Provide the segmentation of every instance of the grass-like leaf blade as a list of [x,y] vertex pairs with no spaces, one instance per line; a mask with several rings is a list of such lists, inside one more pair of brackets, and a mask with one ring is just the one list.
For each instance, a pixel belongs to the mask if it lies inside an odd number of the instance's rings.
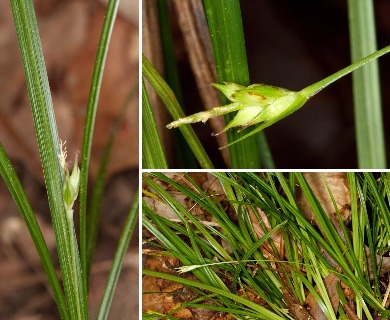
[[133,89],[128,94],[114,123],[111,128],[108,139],[102,154],[97,175],[96,180],[92,188],[89,206],[88,207],[87,243],[87,281],[89,278],[96,242],[100,219],[100,210],[106,183],[106,175],[109,163],[109,161],[113,145],[118,131],[125,117],[126,112],[128,109],[131,100],[134,96],[139,85],[135,85]]
[[103,73],[109,44],[119,4],[119,0],[110,0],[108,3],[104,20],[93,72],[87,108],[84,128],[82,152],[81,157],[80,182],[80,192],[79,196],[80,207],[79,211],[80,219],[80,255],[85,291],[85,298],[87,295],[87,290],[88,286],[87,282],[87,235],[86,226],[87,196],[88,172],[93,134],[95,120]]
[[[250,84],[242,22],[241,15],[240,5],[238,0],[223,0],[219,1],[205,0],[204,5],[210,32],[213,48],[218,80],[221,83],[225,81],[237,83],[241,85],[246,86]],[[274,167],[273,162],[264,137],[260,141],[256,135],[252,137],[242,141],[229,147],[232,168],[260,168],[260,150],[268,155],[266,158],[270,167]],[[230,130],[227,133],[229,143],[237,140],[246,133]],[[229,114],[225,116],[226,123],[233,119],[233,115]],[[221,101],[226,102],[224,96]],[[263,142],[261,149],[259,142]],[[246,130],[254,130],[250,128]]]
[[22,217],[25,222],[40,258],[44,271],[46,274],[61,318],[65,320],[69,319],[68,313],[60,284],[57,277],[53,263],[51,259],[50,254],[43,236],[36,218],[27,198],[22,186],[10,161],[2,145],[0,143],[0,173],[17,206]]
[[143,79],[142,82],[142,167],[145,169],[167,169],[168,165],[165,156],[155,120],[153,114],[152,109],[147,91]]
[[76,242],[72,241],[74,230],[68,223],[63,198],[63,170],[60,165],[58,158],[61,148],[58,136],[53,107],[45,64],[32,0],[11,0],[13,14],[25,75],[37,138],[49,203],[56,239],[66,298],[71,318],[88,319],[88,312],[86,292],[83,286],[81,275],[79,255]]
[[[386,168],[386,156],[383,125],[378,61],[374,61],[364,66],[352,74],[354,103],[355,129],[357,144],[358,168]],[[376,51],[377,49],[375,24],[374,5],[372,0],[362,0],[360,1],[348,0],[349,26],[352,62],[356,61]]]
[[123,263],[126,252],[128,247],[135,227],[138,221],[138,217],[139,199],[138,200],[139,190],[134,195],[132,203],[127,217],[125,223],[123,230],[121,234],[116,252],[113,261],[112,265],[107,281],[97,317],[97,320],[103,320],[107,319],[113,297]]
[[[171,115],[174,120],[185,117],[184,113],[179,104],[172,90],[171,89],[144,55],[142,57],[142,73],[148,81],[152,86],[163,102],[168,111]],[[209,169],[214,167],[204,148],[200,142],[192,128],[189,126],[183,126],[179,128],[190,147],[199,163],[202,168]]]

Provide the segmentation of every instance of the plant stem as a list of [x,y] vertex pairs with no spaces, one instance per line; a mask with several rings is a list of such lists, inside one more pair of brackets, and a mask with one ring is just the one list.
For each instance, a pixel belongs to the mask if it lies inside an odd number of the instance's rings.
[[324,79],[317,82],[301,90],[300,93],[307,97],[308,99],[310,98],[334,82],[364,65],[365,64],[386,54],[390,52],[390,45],[381,49],[358,61],[357,61],[350,65],[329,76]]
[[80,180],[80,191],[79,198],[80,206],[79,210],[80,222],[80,254],[85,293],[85,297],[87,297],[88,284],[87,277],[87,235],[86,229],[87,195],[88,176],[90,156],[92,144],[93,133],[95,120],[104,68],[110,40],[119,4],[119,0],[110,0],[107,6],[105,17],[103,24],[101,35],[96,56],[89,96],[84,128],[82,152],[81,157]]
[[[186,117],[178,102],[172,90],[144,55],[142,55],[142,73],[149,82],[159,96],[162,101],[170,114],[174,120]],[[180,129],[195,156],[199,163],[202,168],[213,168],[213,165],[211,161],[204,148],[195,134],[192,128],[188,126],[182,126]]]
[[[238,0],[222,0],[218,1],[210,0],[205,0],[204,5],[209,27],[213,48],[216,65],[218,81],[220,83],[225,81],[237,83],[241,85],[247,86],[250,82],[247,61],[245,43],[241,15],[240,4]],[[267,144],[263,144],[263,148],[258,147],[260,144],[257,136],[254,136],[229,147],[232,168],[260,168],[260,150],[267,149]],[[245,133],[234,131],[232,130],[227,132],[228,142],[238,141]],[[225,116],[225,123],[230,122],[235,115],[229,114]],[[268,161],[270,153],[269,150],[266,150]],[[222,104],[226,104],[226,99]]]
[[[382,114],[381,98],[379,74],[377,61],[372,62],[352,74],[354,103],[355,127],[357,146],[358,164],[359,168],[386,168],[386,155],[384,137]],[[377,50],[373,1],[371,0],[348,0],[349,23],[352,61],[355,61]]]
[[[73,216],[73,211],[72,209],[66,212],[67,220],[67,224],[69,236],[69,241],[70,239],[69,245],[71,249],[70,251],[70,255],[68,258],[71,262],[72,269],[71,272],[72,273],[71,284],[73,288],[77,288],[81,285],[78,283],[78,279],[81,279],[81,271],[79,258],[79,254],[77,242],[74,225]],[[84,298],[82,294],[81,289],[77,289],[79,293],[77,297],[79,302],[74,306],[75,309],[80,318],[83,312],[82,308],[84,302]]]
[[138,221],[139,195],[139,190],[137,190],[135,194],[124,225],[115,254],[108,278],[100,305],[98,316],[95,318],[98,320],[103,320],[107,319],[111,304],[122,267],[125,256],[136,225]]
[[54,266],[46,243],[36,218],[18,177],[1,143],[0,144],[0,173],[8,189],[14,200],[25,223],[38,253],[45,273],[48,279],[61,319],[65,320],[69,320],[69,315],[67,309],[66,304],[60,284],[56,274]]
[[[75,275],[74,270],[80,269],[80,262],[77,248],[71,244],[71,235],[69,231],[63,195],[64,174],[59,162],[58,156],[61,150],[54,113],[50,90],[37,23],[32,0],[11,0],[12,8],[18,40],[22,58],[28,92],[31,106],[43,171],[55,236],[67,304],[69,310],[70,318],[88,320],[88,310],[86,290],[83,286],[83,280],[77,271]],[[73,254],[77,257],[72,260],[68,258]]]
[[168,166],[164,152],[162,143],[160,137],[158,133],[157,125],[155,121],[150,103],[149,97],[145,85],[143,78],[142,80],[142,167],[146,169],[153,169],[157,168],[162,169],[168,169]]

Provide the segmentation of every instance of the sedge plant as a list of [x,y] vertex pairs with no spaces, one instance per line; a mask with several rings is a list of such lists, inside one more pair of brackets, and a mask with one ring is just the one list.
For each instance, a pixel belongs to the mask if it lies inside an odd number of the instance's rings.
[[[358,1],[349,1],[351,50],[353,63],[329,76],[298,91],[283,88],[266,84],[250,84],[241,14],[239,1],[204,1],[203,4],[212,44],[218,83],[211,84],[222,93],[222,106],[185,116],[184,107],[175,97],[183,95],[177,88],[178,76],[172,82],[172,67],[167,68],[167,84],[147,58],[143,57],[142,70],[145,77],[160,97],[172,118],[172,122],[165,124],[168,129],[179,128],[201,168],[210,168],[210,163],[205,161],[207,154],[193,131],[188,124],[206,121],[211,118],[224,116],[226,125],[224,129],[212,135],[216,136],[227,133],[228,143],[220,147],[220,149],[228,148],[231,168],[274,168],[275,164],[264,134],[264,130],[300,109],[314,96],[334,82],[353,72],[353,86],[355,110],[355,124],[359,168],[386,168],[385,145],[382,120],[378,58],[390,52],[390,45],[377,51],[375,35],[375,22],[373,16],[373,4],[371,0]],[[166,19],[160,22],[164,31],[161,35],[164,46],[173,46],[170,42],[163,41],[166,34]],[[153,114],[147,114],[148,107],[143,105],[145,121],[153,122]],[[143,165],[146,168],[158,168],[146,159]],[[143,148],[153,150],[153,144],[144,143]],[[155,152],[164,153],[162,147]],[[164,48],[164,54],[170,50]],[[143,95],[148,95],[146,90]]]
[[[151,270],[143,270],[143,274],[179,283],[197,292],[192,298],[179,303],[165,314],[165,318],[175,318],[175,314],[183,308],[198,308],[227,313],[238,319],[347,319],[347,314],[355,319],[385,319],[389,317],[387,287],[378,279],[389,274],[389,266],[385,254],[389,249],[390,232],[389,223],[389,173],[376,174],[368,173],[348,173],[346,177],[351,197],[351,223],[338,228],[324,210],[320,202],[301,173],[212,173],[222,185],[225,197],[218,196],[199,187],[189,174],[183,174],[185,185],[172,180],[162,173],[144,173],[145,197],[151,195],[169,207],[176,216],[172,221],[143,201],[143,225],[153,236],[144,240],[155,255],[172,256],[178,259],[180,267],[168,273]],[[200,218],[182,205],[161,183],[169,186],[168,190],[176,190],[206,214],[206,219]],[[302,212],[297,199],[297,184],[309,204],[318,224],[308,220]],[[332,190],[327,186],[336,214],[340,217]],[[159,317],[154,310],[144,310],[145,318]],[[144,290],[143,298],[156,293]],[[334,291],[330,289],[329,279],[333,279]],[[262,235],[258,237],[257,227],[262,229]],[[191,278],[183,275],[192,272]]]
[[[95,116],[108,46],[118,7],[119,1],[112,0],[108,3],[95,64],[84,128],[83,146],[81,154],[81,169],[76,158],[72,170],[67,167],[65,144],[58,137],[56,122],[34,8],[33,1],[10,0],[19,44],[36,134],[55,237],[62,280],[61,285],[55,271],[53,262],[32,209],[5,149],[0,143],[0,173],[16,204],[27,226],[41,260],[42,266],[47,276],[59,314],[61,319],[89,319],[88,300],[88,278],[95,242],[86,240],[96,235],[92,232],[87,233],[86,224],[88,171]],[[108,314],[119,274],[138,216],[138,200],[136,194],[129,210],[103,294],[97,319],[107,319]],[[100,189],[103,185],[112,141],[117,129],[113,129],[104,155],[99,176],[94,189]],[[80,230],[76,230],[74,222],[74,211],[73,206],[78,197],[80,202]],[[94,199],[95,204],[101,200],[101,196]],[[97,224],[99,219],[94,219],[91,223]],[[76,233],[80,241],[78,245]],[[90,214],[97,216],[95,212]],[[97,229],[96,225],[91,229]]]

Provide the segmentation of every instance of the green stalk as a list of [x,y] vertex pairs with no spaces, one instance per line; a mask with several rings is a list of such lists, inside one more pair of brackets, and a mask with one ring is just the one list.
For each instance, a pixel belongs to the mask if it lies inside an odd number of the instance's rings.
[[87,297],[88,286],[87,282],[87,238],[86,225],[88,172],[92,142],[94,126],[100,91],[104,68],[110,40],[119,4],[119,0],[110,0],[107,6],[97,53],[95,63],[90,90],[84,128],[82,153],[81,158],[80,187],[80,207],[79,211],[80,219],[80,253],[83,279],[84,283],[84,296]]
[[155,120],[153,114],[152,109],[146,88],[143,79],[142,82],[142,167],[145,169],[167,169],[168,165],[165,156]]
[[123,230],[121,234],[116,252],[114,257],[112,266],[108,277],[103,296],[101,301],[98,315],[96,319],[99,320],[103,320],[107,319],[111,304],[122,267],[125,256],[135,227],[138,221],[138,214],[139,202],[138,197],[139,193],[138,189],[135,194],[127,217],[125,223]]
[[296,93],[300,97],[290,105],[286,104],[283,106],[283,110],[279,114],[275,113],[274,118],[271,120],[266,121],[261,124],[252,131],[242,136],[241,137],[225,146],[223,147],[231,146],[243,140],[248,138],[253,135],[258,133],[289,115],[293,113],[302,107],[306,102],[309,99],[334,82],[366,64],[390,52],[390,45],[380,50],[375,52],[368,56],[350,65],[327,77],[307,87]]
[[[88,310],[86,292],[83,286],[83,280],[80,276],[80,263],[78,254],[77,243],[72,242],[74,230],[70,230],[65,209],[63,190],[64,182],[64,173],[59,161],[58,156],[61,152],[48,80],[39,35],[33,4],[32,0],[11,0],[12,9],[18,38],[33,117],[43,169],[49,204],[55,233],[59,259],[67,303],[71,319],[88,319]],[[76,259],[69,259],[71,255],[76,255]]]
[[[218,1],[212,0],[205,0],[204,5],[209,27],[213,48],[216,65],[218,82],[221,83],[225,81],[237,83],[246,87],[250,83],[241,15],[239,0],[222,0]],[[266,143],[259,147],[259,142],[265,140],[264,136],[261,140],[255,136],[230,146],[231,168],[260,168],[260,151],[265,150],[270,167],[274,167],[272,159],[269,162],[270,154]],[[228,142],[236,141],[246,134],[240,132],[232,131],[227,131]],[[231,115],[225,115],[225,122],[228,123],[234,117]],[[226,98],[222,97],[222,105],[226,104]]]
[[[386,156],[384,136],[382,114],[380,84],[378,66],[378,61],[374,62],[361,68],[352,75],[355,116],[355,128],[357,143],[357,151],[359,168],[386,168]],[[352,61],[355,61],[377,50],[374,10],[372,0],[348,0],[349,23]]]
[[22,217],[28,229],[40,258],[44,271],[48,279],[61,319],[68,320],[69,316],[61,287],[57,277],[53,263],[51,259],[49,251],[36,218],[27,198],[22,186],[10,161],[1,143],[0,144],[0,173],[17,206]]
[[[87,301],[87,297],[83,296],[83,292],[80,292],[82,288],[82,282],[80,285],[80,280],[82,280],[80,261],[79,253],[78,249],[74,223],[73,209],[66,211],[69,236],[70,255],[67,257],[72,267],[72,279],[71,277],[72,284],[71,284],[73,288],[78,288],[78,300],[79,298],[78,304],[74,306],[77,312],[78,317],[81,319],[85,316],[81,313],[86,312],[80,308],[84,308],[85,304],[83,304],[83,300]],[[89,305],[86,305],[87,310]]]
[[112,148],[119,129],[125,117],[126,112],[128,109],[131,100],[137,92],[138,84],[136,84],[127,96],[115,121],[110,130],[109,137],[102,154],[96,179],[91,192],[90,203],[88,210],[87,240],[87,277],[88,283],[94,253],[99,226],[101,210],[100,210],[106,183],[106,175],[107,171]]
[[372,61],[390,52],[390,45],[389,45],[359,60],[327,77],[307,87],[299,92],[308,98],[310,98],[334,82],[350,73],[366,64],[367,63]]
[[[144,55],[142,57],[142,73],[152,86],[163,102],[168,111],[171,115],[174,120],[184,117],[184,113],[179,104],[172,90],[171,89]],[[192,128],[188,126],[184,126],[179,128],[190,147],[199,163],[202,168],[209,169],[214,167],[203,147]]]

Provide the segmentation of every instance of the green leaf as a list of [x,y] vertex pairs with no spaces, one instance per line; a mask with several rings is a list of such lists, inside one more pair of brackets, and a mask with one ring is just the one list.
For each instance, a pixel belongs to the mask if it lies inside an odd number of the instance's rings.
[[257,316],[261,319],[277,320],[281,320],[285,319],[281,317],[261,306],[249,300],[225,290],[221,289],[208,285],[194,281],[171,275],[163,273],[146,270],[143,270],[143,274],[152,276],[177,282],[185,285],[215,293],[221,296],[226,297],[246,306],[253,310],[257,312]]
[[92,188],[88,210],[87,240],[87,279],[90,280],[90,273],[96,242],[99,226],[101,210],[100,209],[106,184],[106,175],[109,163],[109,161],[113,145],[118,131],[125,117],[126,112],[130,106],[130,102],[134,97],[137,91],[138,83],[129,93],[124,102],[114,123],[111,128],[108,139],[102,154],[95,182]]
[[[359,168],[387,168],[386,155],[383,126],[379,75],[377,60],[371,63],[366,65],[352,74],[354,103],[355,128],[357,144],[358,164]],[[372,0],[348,0],[349,23],[351,50],[352,61],[355,61],[377,50],[375,24],[374,5]]]
[[167,169],[168,165],[165,156],[155,120],[152,111],[147,91],[143,79],[142,81],[142,167],[145,169]]
[[[219,1],[209,0],[205,0],[204,5],[210,32],[216,65],[218,82],[231,82],[246,86],[250,84],[248,69],[240,6],[239,0],[223,0]],[[232,168],[259,168],[261,159],[260,150],[264,149],[266,144],[260,148],[258,139],[254,136],[244,141],[240,138],[245,134],[233,131],[228,131],[227,134],[229,143],[241,141],[239,144],[230,144],[230,155]],[[225,121],[228,122],[234,117],[231,115],[225,115]]]
[[[184,117],[184,113],[179,104],[174,94],[170,88],[164,80],[158,73],[152,65],[144,55],[142,57],[142,73],[152,86],[163,102],[168,111],[171,115],[173,119]],[[213,164],[211,162],[202,145],[191,127],[184,126],[180,128],[183,135],[190,147],[199,163],[202,168],[213,168]]]
[[139,190],[134,195],[133,200],[120,237],[117,249],[115,254],[110,272],[108,277],[103,296],[101,301],[97,319],[102,320],[107,319],[113,297],[123,263],[133,232],[138,221],[139,195]]
[[[185,111],[182,88],[180,81],[178,66],[175,55],[174,38],[171,28],[168,0],[158,0],[157,2],[159,23],[161,39],[161,44],[164,61],[164,73],[167,83],[174,93],[179,103]],[[174,131],[175,145],[178,146],[175,150],[175,162],[178,168],[197,168],[198,166],[197,162],[190,148],[180,131]],[[155,167],[159,169],[163,167]]]
[[110,0],[108,3],[102,29],[95,61],[86,114],[83,137],[83,144],[81,158],[80,185],[80,204],[79,208],[80,222],[80,254],[85,293],[84,291],[85,298],[87,295],[88,286],[87,281],[87,240],[86,223],[87,201],[88,172],[93,134],[95,120],[103,73],[110,40],[119,4],[119,0]]
[[38,143],[39,151],[42,163],[45,182],[54,229],[65,292],[65,296],[71,319],[88,319],[88,310],[86,292],[81,274],[77,245],[74,241],[74,229],[68,222],[63,196],[63,183],[64,175],[58,157],[61,152],[61,147],[58,137],[49,85],[39,35],[33,4],[32,0],[11,0],[12,8],[28,91]]
[[56,274],[55,269],[46,244],[36,218],[27,198],[20,182],[10,161],[2,145],[0,143],[0,173],[17,206],[22,217],[25,222],[35,246],[41,260],[44,271],[46,273],[61,318],[65,320],[70,318],[69,316],[61,287]]

